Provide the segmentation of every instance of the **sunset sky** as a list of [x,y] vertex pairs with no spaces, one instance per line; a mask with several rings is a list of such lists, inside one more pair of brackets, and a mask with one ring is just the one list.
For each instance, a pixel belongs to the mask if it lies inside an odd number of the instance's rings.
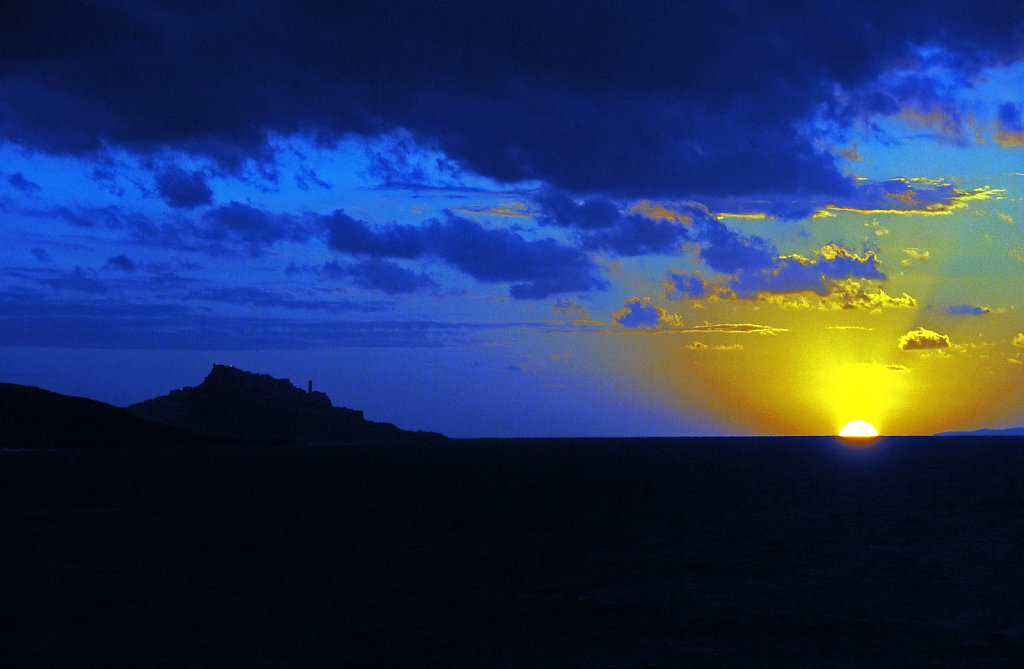
[[254,2],[25,2],[6,8],[0,36],[0,379],[124,405],[202,381],[214,362],[306,382],[371,419],[458,436],[834,434],[848,419],[867,419],[885,435],[1024,425],[1024,3],[777,3]]

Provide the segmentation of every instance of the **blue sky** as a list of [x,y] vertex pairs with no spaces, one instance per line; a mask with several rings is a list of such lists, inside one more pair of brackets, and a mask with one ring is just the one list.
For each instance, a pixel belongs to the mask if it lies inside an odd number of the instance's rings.
[[215,362],[313,383],[338,404],[362,409],[373,419],[460,436],[523,436],[823,433],[853,418],[869,418],[894,433],[1019,424],[1024,348],[1019,313],[1024,244],[1020,230],[1024,127],[1017,96],[1024,82],[1023,9],[1012,3],[785,3],[785,8],[752,4],[455,2],[255,3],[27,3],[0,28],[6,52],[0,67],[0,378],[123,405],[199,382]]

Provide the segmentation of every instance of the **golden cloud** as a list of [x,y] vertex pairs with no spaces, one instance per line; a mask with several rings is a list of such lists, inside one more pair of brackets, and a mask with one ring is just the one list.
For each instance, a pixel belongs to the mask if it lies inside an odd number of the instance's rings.
[[900,337],[897,343],[897,347],[902,351],[916,350],[945,349],[950,347],[950,341],[948,336],[922,327],[907,333]]
[[[938,200],[927,202],[920,199],[921,193],[910,190],[899,193],[886,193],[885,197],[903,205],[902,207],[837,205],[830,204],[812,214],[812,218],[828,217],[839,211],[871,215],[939,216],[945,216],[968,207],[971,202],[995,198],[1005,193],[1005,189],[1001,189],[985,186],[970,190],[948,187],[948,194]],[[902,180],[908,182],[919,180]]]
[[726,323],[712,324],[704,323],[706,324],[693,326],[683,331],[692,333],[701,332],[749,333],[768,335],[773,335],[783,332],[788,332],[788,329],[775,327],[766,325],[745,323]]
[[720,212],[715,214],[715,218],[719,220],[730,219],[761,220],[776,218],[763,212],[739,212],[735,213],[725,212]]
[[875,288],[867,281],[862,282],[855,279],[831,280],[828,285],[828,292],[825,297],[821,299],[821,309],[839,310],[862,309],[872,311],[877,311],[888,308],[917,308],[917,301],[906,293],[898,297],[890,296],[880,287]]
[[[684,326],[679,315],[666,313],[666,318],[655,327],[628,327],[624,329],[617,329],[605,330],[606,334],[651,335],[688,334],[705,333],[747,334],[772,335],[789,332],[789,329],[760,324],[740,323],[707,323],[700,325]],[[722,350],[738,350],[738,347],[719,349]],[[622,312],[617,312],[612,316],[618,316]]]
[[727,345],[708,345],[694,339],[687,347],[688,349],[699,352],[711,350],[712,351],[735,351],[744,350],[744,345],[739,343]]
[[900,262],[905,266],[911,266],[917,263],[927,261],[930,256],[930,251],[926,249],[908,248],[903,250],[906,257]]
[[915,298],[905,293],[900,296],[891,296],[880,287],[876,287],[869,281],[850,278],[829,280],[827,284],[827,291],[825,295],[808,297],[800,294],[782,294],[763,292],[757,294],[757,302],[771,304],[787,310],[817,309],[831,311],[853,310],[858,309],[876,312],[892,308],[916,308],[918,304]]

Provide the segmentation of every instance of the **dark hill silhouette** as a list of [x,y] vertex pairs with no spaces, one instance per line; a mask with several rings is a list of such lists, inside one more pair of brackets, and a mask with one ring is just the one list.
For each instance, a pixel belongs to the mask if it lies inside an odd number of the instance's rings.
[[215,365],[201,385],[173,391],[167,395],[132,405],[127,409],[141,418],[212,437],[242,440],[301,442],[342,442],[372,439],[392,439],[442,437],[432,433],[402,431],[392,424],[367,421],[361,411],[333,406],[327,395],[321,392],[307,392],[293,386],[289,380],[248,372],[224,365]]
[[380,440],[407,441],[445,439],[441,434],[401,430],[392,424],[367,421],[361,411],[332,406],[330,399],[323,392],[305,392],[293,386],[289,381],[215,364],[213,369],[200,386],[186,388],[124,408],[89,399],[64,395],[30,386],[0,383],[0,448],[129,447],[256,443],[343,443]]
[[1007,437],[1024,437],[1024,426],[1020,427],[1015,427],[1000,429],[982,429],[970,431],[954,431],[937,433],[935,436],[980,437],[978,436]]
[[0,447],[7,448],[113,447],[145,445],[162,446],[199,444],[202,438],[182,430],[154,423],[134,415],[127,410],[90,399],[68,396],[29,386],[0,383]]

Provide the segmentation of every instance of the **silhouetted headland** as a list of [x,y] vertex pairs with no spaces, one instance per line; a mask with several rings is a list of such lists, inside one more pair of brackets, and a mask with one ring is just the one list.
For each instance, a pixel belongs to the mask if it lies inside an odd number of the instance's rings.
[[333,406],[328,396],[321,392],[300,390],[287,380],[241,370],[226,365],[214,365],[212,371],[199,386],[173,390],[169,394],[122,408],[83,398],[70,397],[28,386],[0,383],[0,445],[17,448],[53,448],[73,446],[139,446],[194,445],[205,443],[257,443],[336,444],[382,440],[438,440],[446,437],[436,433],[402,430],[392,424],[365,420],[362,411]]
[[356,440],[443,437],[435,433],[413,432],[402,430],[392,424],[365,420],[362,411],[333,406],[328,396],[321,392],[300,390],[288,380],[245,371],[227,365],[215,365],[201,385],[173,391],[167,395],[132,405],[127,409],[135,415],[159,423],[209,436],[234,439],[285,442],[343,442]]
[[0,447],[9,448],[114,447],[141,445],[156,446],[179,445],[194,445],[202,442],[202,437],[177,428],[157,424],[134,415],[126,409],[89,399],[64,395],[34,387],[0,382]]
[[934,436],[947,437],[953,436],[958,437],[1024,437],[1024,426],[1016,427],[1001,429],[982,429],[971,431],[952,431],[938,433]]

